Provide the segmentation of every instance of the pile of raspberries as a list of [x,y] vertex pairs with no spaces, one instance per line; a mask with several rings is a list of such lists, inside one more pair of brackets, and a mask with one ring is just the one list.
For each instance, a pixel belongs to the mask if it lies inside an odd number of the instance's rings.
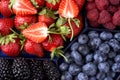
[[104,25],[102,26],[108,29],[112,30],[118,27],[120,27],[120,0],[87,0],[86,10],[87,14],[87,18],[89,22],[89,24],[93,27],[99,27],[100,25]]

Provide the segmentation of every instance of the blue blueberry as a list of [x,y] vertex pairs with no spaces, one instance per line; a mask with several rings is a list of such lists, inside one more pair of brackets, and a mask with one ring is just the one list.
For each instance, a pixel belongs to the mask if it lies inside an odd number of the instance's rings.
[[88,54],[90,51],[90,50],[87,44],[82,44],[84,45],[79,45],[78,51],[84,56]]
[[73,63],[69,66],[69,72],[70,74],[75,76],[76,75],[81,71],[80,67]]
[[96,74],[97,70],[97,68],[95,64],[91,62],[86,64],[82,67],[83,72],[87,74],[89,76],[94,76]]
[[79,43],[77,42],[73,43],[71,46],[71,50],[77,50],[79,46]]
[[69,65],[68,64],[63,62],[64,63],[60,64],[59,69],[62,71],[66,71],[68,69]]
[[86,44],[88,41],[88,36],[85,34],[81,34],[80,36],[79,34],[78,41],[80,44]]
[[120,55],[117,55],[114,60],[116,62],[120,63]]
[[115,52],[120,51],[120,46],[119,42],[115,39],[111,39],[109,42],[109,44],[113,49]]
[[97,50],[96,52],[95,50],[94,57],[94,61],[98,63],[106,61],[107,57],[106,55],[101,54],[101,52]]
[[74,62],[74,60],[71,56],[69,52],[68,51],[65,55],[68,60],[67,64],[68,63],[69,64],[73,62]]
[[90,79],[88,80],[97,80],[96,77],[90,77]]
[[105,76],[106,76],[105,73],[101,72],[99,72],[96,76],[97,80],[104,80]]
[[109,71],[107,74],[107,76],[114,78],[116,75],[116,73],[112,71]]
[[100,33],[100,38],[103,40],[110,40],[113,36],[111,32],[108,32],[104,31]]
[[87,63],[92,61],[93,59],[93,54],[89,54],[85,57],[86,63]]
[[120,40],[120,33],[116,33],[114,36],[114,38],[118,40],[119,42]]
[[99,33],[96,31],[90,31],[88,34],[89,38],[94,38],[99,37]]
[[114,63],[114,60],[112,59],[108,59],[108,61],[107,61],[111,67]]
[[106,43],[102,43],[99,47],[99,51],[103,52],[104,53],[108,53],[110,50],[110,46]]
[[115,72],[120,72],[120,63],[114,63],[112,67],[112,71]]
[[81,72],[81,73],[78,74],[76,78],[76,80],[89,80],[87,75],[86,74]]
[[77,61],[79,64],[82,60],[82,57],[80,53],[77,51],[72,51],[71,53],[71,57],[75,60],[73,61]]
[[108,54],[108,57],[112,59],[113,58],[116,56],[116,52],[112,51],[111,50]]
[[110,68],[110,66],[108,62],[103,62],[98,64],[98,68],[100,72],[105,72],[105,73],[109,72]]
[[73,80],[73,79],[72,75],[68,72],[66,72],[62,74],[61,79],[62,80]]
[[100,38],[94,38],[90,39],[90,41],[88,43],[90,48],[94,50],[96,50],[102,42]]
[[113,80],[112,77],[105,77],[104,80]]

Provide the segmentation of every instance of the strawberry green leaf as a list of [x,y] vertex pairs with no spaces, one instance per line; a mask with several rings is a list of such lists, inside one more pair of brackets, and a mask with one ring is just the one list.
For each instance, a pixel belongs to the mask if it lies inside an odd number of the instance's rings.
[[15,2],[15,0],[10,0],[10,3],[8,7],[11,9],[12,7]]
[[56,5],[56,3],[59,3],[61,1],[59,0],[45,0],[49,3],[53,3],[51,4]]
[[67,20],[61,17],[59,17],[56,23],[56,26],[59,26],[57,27],[61,26],[67,22]]
[[80,20],[75,18],[71,19],[73,20],[77,27],[79,27],[80,24]]
[[38,4],[35,0],[31,0],[32,4],[37,8],[39,8]]
[[29,25],[25,22],[24,24],[19,27],[19,28],[23,30],[27,28]]
[[65,26],[61,26],[60,29],[60,33],[66,35],[67,35],[71,32],[70,31],[69,27]]

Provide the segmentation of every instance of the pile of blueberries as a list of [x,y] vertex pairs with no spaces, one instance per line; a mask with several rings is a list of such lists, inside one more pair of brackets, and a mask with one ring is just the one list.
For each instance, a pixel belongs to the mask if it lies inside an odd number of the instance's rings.
[[76,41],[72,44],[70,50],[64,55],[68,58],[68,62],[62,62],[59,66],[59,68],[62,74],[61,76],[61,80],[116,80],[114,79],[117,73],[120,72],[120,38],[120,33],[113,33],[105,31],[100,32],[94,31],[90,31],[84,34],[80,34],[78,37],[77,41]]

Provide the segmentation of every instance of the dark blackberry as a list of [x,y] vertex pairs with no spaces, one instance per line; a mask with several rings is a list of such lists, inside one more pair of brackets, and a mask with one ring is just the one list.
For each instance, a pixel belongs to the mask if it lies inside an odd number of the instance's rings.
[[14,78],[16,79],[14,80],[28,80],[30,76],[30,71],[29,66],[25,59],[26,58],[15,58],[13,62],[12,69]]
[[0,80],[12,80],[13,77],[10,64],[8,60],[3,58],[0,58]]
[[44,60],[43,63],[43,67],[46,75],[48,79],[49,80],[59,80],[60,78],[60,73],[56,66],[52,61],[48,60]]
[[30,79],[33,80],[44,80],[44,72],[42,66],[42,61],[41,60],[31,59],[29,62],[31,72],[31,76]]

